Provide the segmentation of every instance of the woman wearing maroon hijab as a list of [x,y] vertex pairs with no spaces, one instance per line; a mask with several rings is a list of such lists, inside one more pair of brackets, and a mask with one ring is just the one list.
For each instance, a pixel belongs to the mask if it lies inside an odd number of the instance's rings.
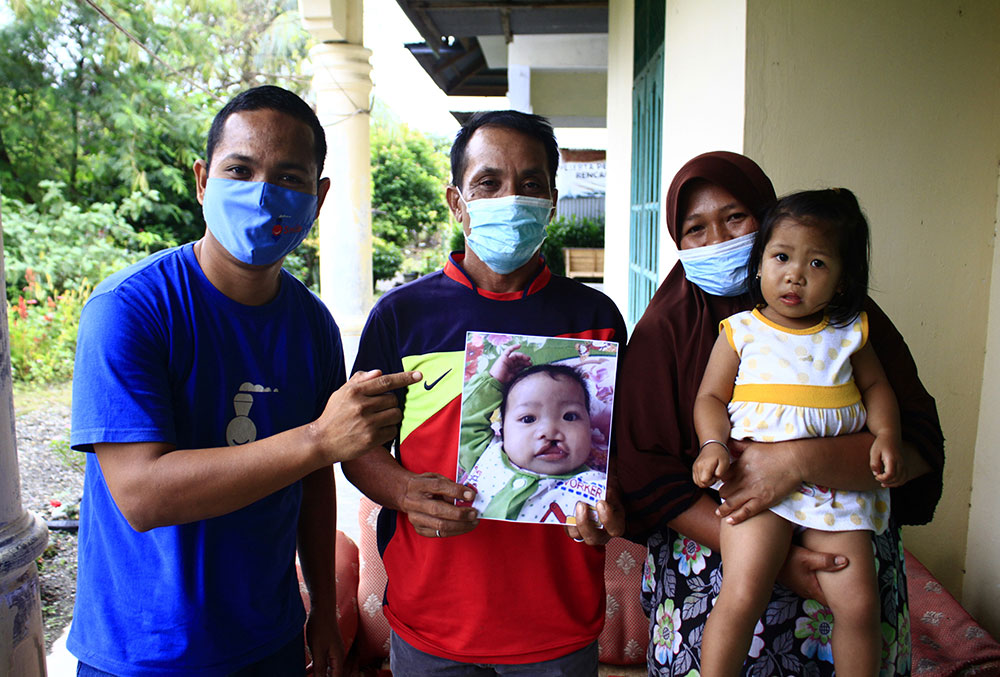
[[[869,433],[768,444],[730,441],[730,449],[742,453],[726,478],[721,509],[713,492],[701,490],[693,482],[690,469],[699,451],[692,415],[695,397],[722,319],[750,307],[742,273],[761,214],[776,200],[771,181],[753,161],[735,153],[715,152],[695,157],[676,174],[667,195],[665,219],[682,258],[659,288],[634,331],[622,362],[616,397],[617,472],[624,492],[629,537],[649,547],[643,582],[643,603],[650,618],[649,675],[685,677],[700,672],[700,643],[704,624],[720,584],[719,519],[727,516],[740,520],[770,507],[804,481],[821,481],[839,488],[863,490],[875,487],[868,465]],[[943,440],[933,398],[923,389],[906,343],[882,311],[869,299],[865,309],[869,315],[870,339],[899,400],[907,461],[919,477],[892,492],[892,524],[882,535],[874,538],[882,603],[883,662],[881,675],[910,674],[909,620],[899,525],[928,523],[941,493]],[[838,569],[848,564],[838,553],[818,553],[793,545],[755,637],[743,673],[749,675],[832,675],[831,619],[813,572]]]

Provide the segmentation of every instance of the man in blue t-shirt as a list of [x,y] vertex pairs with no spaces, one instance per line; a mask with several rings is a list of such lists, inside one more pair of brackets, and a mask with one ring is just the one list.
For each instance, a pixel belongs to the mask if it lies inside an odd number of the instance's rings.
[[[80,661],[79,675],[303,675],[305,668],[303,633],[318,675],[342,671],[343,649],[336,621],[334,551],[336,510],[332,463],[357,457],[393,438],[402,415],[391,391],[417,382],[418,373],[361,372],[346,382],[339,331],[324,304],[281,266],[285,256],[304,240],[329,189],[329,179],[320,178],[326,151],[324,132],[312,109],[294,93],[267,85],[240,93],[216,115],[209,134],[205,160],[195,162],[194,173],[207,227],[201,240],[156,254],[106,279],[95,289],[81,316],[74,381],[72,447],[88,453],[80,531],[78,593],[68,647]],[[311,612],[306,624],[295,571],[296,549],[311,598]]]

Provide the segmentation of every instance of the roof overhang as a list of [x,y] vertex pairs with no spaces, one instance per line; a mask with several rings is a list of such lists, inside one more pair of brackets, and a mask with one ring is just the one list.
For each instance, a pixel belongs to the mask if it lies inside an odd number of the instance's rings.
[[534,35],[608,33],[608,0],[509,0],[505,2],[466,0],[397,0],[398,4],[426,42],[405,45],[442,91],[449,95],[474,96],[504,96],[508,90],[507,69],[489,67],[478,36],[502,36],[508,45],[516,35]]

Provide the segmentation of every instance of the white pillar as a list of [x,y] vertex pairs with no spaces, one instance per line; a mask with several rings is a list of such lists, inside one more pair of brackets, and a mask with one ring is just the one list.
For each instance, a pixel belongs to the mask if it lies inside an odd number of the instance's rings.
[[348,371],[353,362],[362,328],[373,302],[369,119],[369,102],[372,87],[370,57],[371,51],[360,45],[343,42],[330,42],[316,45],[309,51],[314,70],[313,88],[316,96],[317,113],[326,133],[328,149],[324,173],[331,181],[331,187],[319,216],[320,295],[330,309],[342,332]]
[[[22,677],[37,677],[46,675],[44,646],[38,576],[35,561],[44,549],[48,539],[46,526],[37,516],[24,510],[21,505],[19,472],[17,461],[7,314],[7,305],[5,301],[0,307],[0,674]],[[4,285],[2,231],[0,229],[0,290]]]

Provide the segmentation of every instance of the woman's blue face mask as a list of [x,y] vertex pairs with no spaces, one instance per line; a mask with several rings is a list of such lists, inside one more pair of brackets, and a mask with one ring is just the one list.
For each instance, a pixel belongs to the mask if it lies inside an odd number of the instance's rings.
[[748,289],[746,275],[750,255],[757,233],[753,232],[749,234],[716,244],[690,249],[679,250],[679,259],[684,269],[686,278],[705,292],[715,296],[732,297],[745,293]]
[[470,219],[470,231],[466,237],[467,246],[495,273],[504,275],[511,273],[527,263],[538,251],[546,236],[546,227],[553,209],[553,202],[549,199],[515,195],[497,198],[481,198],[467,202],[459,193]]
[[255,265],[270,265],[281,260],[305,239],[317,215],[318,196],[291,190],[265,182],[252,182],[218,178],[208,178],[203,199],[203,214],[209,230],[218,242],[240,262]]

